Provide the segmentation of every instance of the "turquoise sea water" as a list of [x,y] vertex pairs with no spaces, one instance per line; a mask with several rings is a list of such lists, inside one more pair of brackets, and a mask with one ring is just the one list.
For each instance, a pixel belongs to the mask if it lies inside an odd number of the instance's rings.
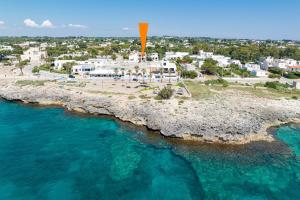
[[22,200],[117,199],[158,199],[162,200],[175,199],[181,200],[190,199],[281,199],[300,199],[300,128],[292,125],[280,128],[276,133],[280,140],[271,144],[267,143],[257,143],[240,147],[208,145],[196,143],[184,143],[177,140],[166,139],[156,134],[146,132],[109,118],[91,118],[69,114],[58,108],[41,108],[26,106],[14,103],[0,102],[0,200]]

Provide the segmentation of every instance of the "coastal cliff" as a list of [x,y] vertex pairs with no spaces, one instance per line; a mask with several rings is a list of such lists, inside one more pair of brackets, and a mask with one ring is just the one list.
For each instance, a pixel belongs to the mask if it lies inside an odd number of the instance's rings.
[[189,140],[197,140],[207,142],[213,142],[233,144],[243,144],[258,140],[272,141],[273,137],[267,133],[266,129],[273,125],[294,121],[300,118],[300,101],[296,100],[274,100],[244,95],[219,95],[213,98],[196,101],[191,100],[181,101],[175,98],[170,100],[162,101],[158,101],[152,98],[147,99],[136,98],[130,99],[126,96],[98,94],[93,94],[77,90],[72,90],[53,84],[38,86],[18,86],[12,81],[1,81],[0,97],[7,100],[14,101],[21,101],[25,103],[37,103],[43,105],[59,105],[73,111],[77,111],[97,115],[103,114],[113,116],[123,121],[130,122],[137,125],[143,125],[150,129],[159,131],[163,136],[174,137]]

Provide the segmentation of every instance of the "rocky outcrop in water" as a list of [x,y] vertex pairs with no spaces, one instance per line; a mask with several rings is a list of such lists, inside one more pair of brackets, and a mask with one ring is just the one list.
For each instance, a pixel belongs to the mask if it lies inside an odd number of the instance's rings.
[[44,105],[48,105],[53,104],[60,105],[70,110],[94,114],[102,114],[115,116],[121,120],[131,122],[137,125],[144,125],[150,129],[160,131],[163,136],[174,137],[192,140],[199,140],[207,142],[216,142],[241,144],[259,140],[272,140],[272,136],[267,134],[266,128],[272,125],[297,120],[300,116],[300,101],[294,100],[273,100],[244,95],[245,96],[233,95],[220,95],[210,99],[197,101],[187,100],[180,102],[176,99],[164,101],[159,101],[152,99],[142,99],[138,98],[129,100],[127,96],[92,94],[80,91],[64,89],[58,86],[26,86],[20,87],[11,82],[1,82],[0,96],[5,99],[9,100],[20,101],[27,103],[36,103]]

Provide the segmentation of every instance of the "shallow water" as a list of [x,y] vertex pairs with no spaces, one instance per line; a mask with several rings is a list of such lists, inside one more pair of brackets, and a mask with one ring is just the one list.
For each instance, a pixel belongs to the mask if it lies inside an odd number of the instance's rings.
[[238,147],[234,146],[210,145],[195,143],[185,143],[148,133],[110,118],[94,118],[72,115],[59,108],[41,108],[25,106],[13,103],[0,102],[0,200],[34,200],[47,199],[52,200],[85,199],[176,199],[180,200],[191,199],[300,199],[300,131],[299,127],[291,125],[278,129],[277,134],[280,141],[272,143],[257,143]]

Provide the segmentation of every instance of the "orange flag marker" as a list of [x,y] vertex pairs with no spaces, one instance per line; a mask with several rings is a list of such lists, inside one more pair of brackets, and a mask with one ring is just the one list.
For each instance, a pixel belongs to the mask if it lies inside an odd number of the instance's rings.
[[148,27],[148,23],[146,23],[142,22],[144,23],[139,23],[140,38],[141,42],[141,52],[142,56],[144,56],[146,45],[147,37]]

